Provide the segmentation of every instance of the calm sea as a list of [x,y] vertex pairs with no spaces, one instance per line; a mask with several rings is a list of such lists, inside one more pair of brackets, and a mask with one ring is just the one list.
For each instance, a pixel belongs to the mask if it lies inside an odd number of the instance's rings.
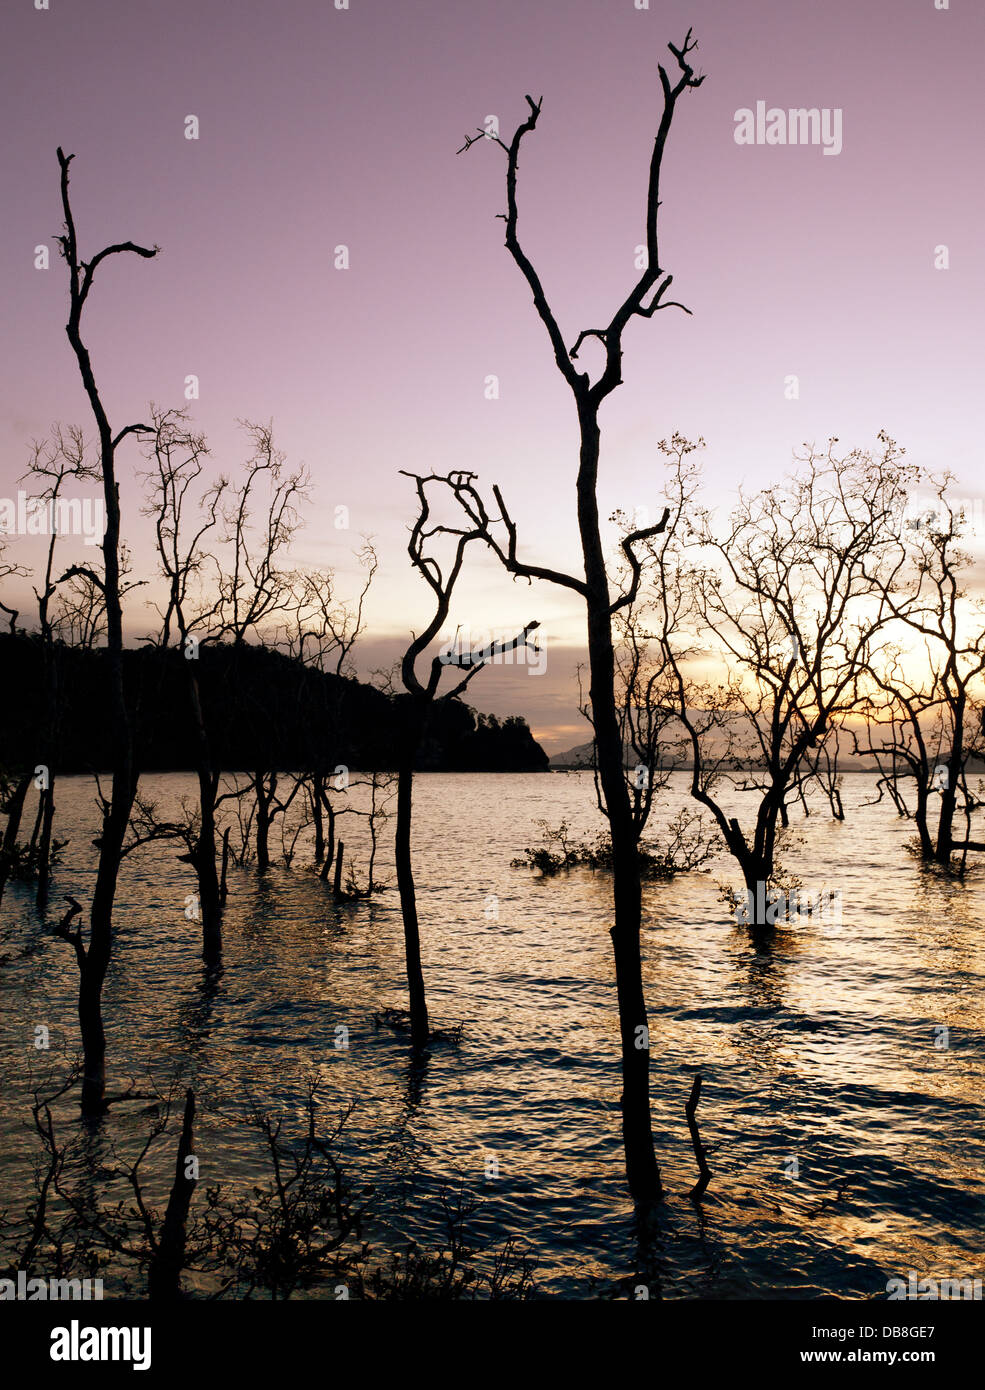
[[[232,869],[222,974],[211,981],[202,970],[198,925],[184,914],[195,881],[172,845],[151,844],[128,859],[121,877],[115,957],[105,994],[110,1090],[189,1081],[199,1093],[198,1149],[204,1183],[247,1183],[261,1175],[256,1137],[242,1122],[248,1098],[300,1125],[306,1076],[314,1073],[326,1116],[355,1101],[343,1142],[349,1169],[379,1189],[369,1239],[377,1251],[441,1242],[437,1191],[462,1180],[479,1201],[469,1226],[474,1245],[491,1251],[513,1236],[533,1261],[539,1292],[570,1297],[632,1297],[643,1266],[620,1163],[618,1054],[607,881],[584,869],[543,881],[509,862],[540,835],[535,820],[567,818],[578,835],[599,828],[590,774],[540,775],[420,775],[415,788],[416,861],[425,966],[433,1025],[463,1030],[412,1067],[406,1037],[373,1021],[381,1008],[403,1006],[402,930],[395,886],[357,905],[334,906],[302,836],[292,869]],[[985,1017],[985,878],[973,872],[963,886],[922,870],[905,849],[913,829],[886,804],[871,806],[873,778],[849,773],[843,786],[848,820],[836,824],[820,799],[795,814],[783,865],[809,888],[837,896],[840,911],[778,931],[771,948],[756,947],[719,898],[719,883],[739,884],[729,859],[645,890],[644,963],[650,1023],[655,1144],[669,1190],[646,1268],[666,1298],[884,1296],[893,1276],[983,1276],[982,1082]],[[23,887],[10,886],[0,914],[3,1206],[24,1207],[36,1152],[28,1125],[31,1083],[61,1076],[78,1049],[74,965],[68,945],[44,935]],[[57,832],[70,838],[51,898],[92,892],[94,784],[78,777],[57,787]],[[142,1142],[152,1117],[146,1100],[118,1106],[78,1159],[96,1186],[122,1197],[114,1171]],[[715,1178],[698,1209],[686,1195],[697,1177],[683,1110],[696,1069],[705,1077],[699,1118]],[[146,777],[141,788],[165,813],[195,791],[191,776]],[[147,1167],[151,1198],[163,1203],[175,1159],[171,1143]],[[365,873],[366,822],[350,815],[340,825],[359,877]],[[688,798],[681,776],[654,812],[655,835]],[[79,1132],[74,1107],[60,1103],[55,1114],[65,1139]],[[387,826],[377,872],[392,881]],[[49,1051],[34,1048],[37,1025],[49,1027]]]

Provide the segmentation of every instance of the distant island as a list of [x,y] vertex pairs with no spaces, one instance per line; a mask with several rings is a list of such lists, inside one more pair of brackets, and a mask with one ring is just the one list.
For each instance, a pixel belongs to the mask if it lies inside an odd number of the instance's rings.
[[[578,771],[591,770],[594,765],[594,744],[590,741],[551,756],[549,762],[551,771]],[[871,773],[878,770],[873,758],[860,755],[849,751],[839,751],[838,771],[848,773]],[[663,748],[661,765],[664,769],[691,772],[693,768],[693,761],[686,757],[675,760],[670,749]],[[731,771],[755,771],[761,769],[762,764],[751,760],[741,760],[732,767]],[[967,761],[968,770],[976,773],[985,771],[985,761],[970,755]],[[624,753],[624,766],[631,769],[639,760],[634,752],[627,747]]]
[[[309,667],[276,650],[244,643],[202,647],[197,659],[202,702],[215,766],[230,771],[261,767],[286,771],[341,764],[364,771],[395,769],[408,696],[389,694],[364,682]],[[124,652],[125,679],[134,732],[137,769],[147,771],[191,771],[193,736],[182,653],[146,646]],[[546,772],[549,757],[533,737],[525,718],[481,714],[459,700],[436,703],[417,762],[420,770],[475,772]],[[108,681],[105,649],[56,646],[57,688],[55,743],[59,773],[95,772],[110,766],[112,731],[105,696]],[[10,769],[33,763],[43,743],[45,677],[41,642],[31,634],[0,634],[0,766]]]

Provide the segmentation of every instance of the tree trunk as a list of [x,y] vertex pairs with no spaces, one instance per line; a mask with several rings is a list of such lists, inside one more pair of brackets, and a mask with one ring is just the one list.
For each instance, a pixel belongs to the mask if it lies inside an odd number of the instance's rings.
[[946,867],[951,863],[953,840],[953,824],[956,807],[956,788],[950,784],[942,790],[940,813],[938,823],[936,845],[934,856],[936,862]]
[[105,1061],[106,1043],[101,1011],[101,994],[107,966],[106,952],[94,962],[89,961],[90,948],[86,962],[80,969],[78,1013],[83,1051],[83,1069],[81,1107],[83,1116],[94,1119],[103,1113],[105,1092]]
[[49,785],[40,792],[41,802],[40,806],[41,824],[39,839],[36,903],[38,910],[43,913],[46,909],[50,882],[51,854],[54,812],[54,774],[49,765],[48,773]]
[[317,772],[312,774],[312,790],[311,795],[312,817],[314,832],[314,855],[315,863],[319,865],[323,863],[325,855],[323,796],[324,779],[323,774]]
[[323,881],[327,882],[335,855],[335,812],[332,806],[329,794],[323,785],[322,791],[323,795],[322,807],[327,820],[328,832],[323,845],[323,861],[320,876]]
[[[928,782],[930,771],[928,766],[917,778],[917,789],[914,819],[918,834],[922,859],[926,862],[934,861],[935,853],[934,841],[929,828],[929,799]],[[905,807],[900,813],[905,815]]]
[[223,831],[222,844],[221,874],[219,892],[219,899],[220,911],[225,909],[227,898],[227,877],[229,854],[230,828],[228,827]]
[[398,886],[404,930],[406,968],[410,1009],[412,1042],[416,1048],[427,1044],[430,1032],[421,957],[415,886],[412,867],[411,838],[413,782],[416,755],[423,729],[423,720],[418,710],[411,710],[400,759],[398,773],[397,813],[395,835],[395,856]]
[[201,702],[197,674],[186,657],[188,667],[189,693],[195,731],[196,751],[196,767],[199,787],[200,825],[194,860],[198,881],[203,930],[203,957],[213,963],[221,956],[222,942],[221,925],[222,901],[217,868],[215,817],[216,780],[213,776],[208,738]]
[[222,900],[216,858],[214,807],[212,800],[212,780],[210,776],[205,779],[200,778],[202,804],[201,809],[200,832],[196,848],[195,858],[203,926],[203,956],[210,961],[219,959],[222,949]]
[[935,858],[938,863],[946,867],[950,867],[954,840],[953,827],[956,810],[958,786],[962,769],[964,709],[964,700],[960,697],[955,701],[953,739],[951,753],[947,765],[947,784],[942,790],[936,842]]
[[10,875],[10,870],[17,843],[26,796],[32,780],[32,774],[26,773],[18,781],[6,803],[7,822],[0,850],[0,900],[2,900],[5,887]]
[[[106,519],[102,545],[104,565],[102,581],[106,630],[106,648],[109,673],[107,710],[113,735],[110,803],[104,812],[97,873],[90,914],[90,933],[84,968],[80,966],[79,1013],[84,1055],[82,1114],[91,1117],[101,1114],[105,1107],[105,1038],[101,1016],[102,989],[112,952],[112,916],[122,851],[136,790],[131,727],[125,698],[120,570],[120,498],[115,472],[115,448],[124,431],[115,439],[98,391],[88,351],[80,335],[81,314],[91,280],[91,268],[79,261],[68,191],[70,159],[58,150],[66,234],[60,241],[70,270],[71,310],[66,330],[99,433],[101,473]],[[127,245],[149,259],[157,252]]]
[[254,776],[254,785],[256,801],[256,851],[258,872],[263,873],[269,869],[269,806],[273,791],[267,792],[264,773],[256,772]]
[[344,842],[339,839],[335,863],[335,868],[333,886],[333,894],[336,900],[342,899],[342,881],[344,850]]
[[52,647],[50,624],[47,615],[47,600],[43,600],[41,618],[45,674],[45,696],[44,737],[41,760],[47,771],[47,785],[40,790],[39,812],[41,817],[37,869],[36,905],[41,914],[46,910],[49,891],[53,829],[56,748],[60,706],[58,659]]
[[112,953],[112,916],[124,841],[136,792],[129,717],[126,703],[123,670],[122,606],[120,599],[119,560],[120,514],[111,443],[106,438],[103,448],[103,475],[107,522],[103,545],[105,577],[104,583],[108,657],[110,678],[109,704],[114,732],[113,764],[110,805],[103,819],[96,883],[90,913],[90,932],[85,967],[80,977],[79,1014],[84,1056],[82,1111],[90,1117],[101,1114],[105,1107],[105,1037],[101,1014],[102,990]]
[[185,1262],[187,1218],[197,1178],[189,1176],[187,1160],[192,1157],[194,1144],[193,1129],[195,1110],[194,1091],[188,1088],[176,1161],[175,1176],[157,1246],[149,1270],[149,1298],[156,1301],[176,1301],[181,1297],[180,1278]]
[[97,875],[90,915],[90,932],[85,969],[80,980],[79,1013],[84,1055],[82,1110],[88,1116],[100,1114],[104,1108],[105,1082],[105,1038],[101,1015],[102,990],[112,953],[112,916],[123,847],[136,789],[129,715],[126,703],[123,669],[123,643],[119,564],[120,518],[118,490],[115,479],[113,450],[107,427],[102,450],[102,465],[107,521],[103,544],[105,605],[109,675],[109,705],[114,736],[111,800],[103,819]]
[[649,1088],[649,1028],[643,986],[640,947],[641,915],[641,885],[637,841],[630,798],[623,767],[624,755],[615,696],[615,673],[610,596],[600,533],[596,490],[600,439],[596,408],[583,397],[579,401],[581,448],[578,482],[578,516],[586,576],[591,715],[594,729],[598,772],[611,833],[614,919],[611,929],[615,967],[620,1027],[622,1067],[622,1123],[628,1186],[636,1202],[649,1202],[661,1196],[662,1187],[653,1145]]

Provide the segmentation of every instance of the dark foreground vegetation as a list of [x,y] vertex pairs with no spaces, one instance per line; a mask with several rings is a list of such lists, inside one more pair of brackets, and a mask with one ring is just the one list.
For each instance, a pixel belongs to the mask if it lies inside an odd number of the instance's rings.
[[[314,1079],[308,1079],[302,1116],[273,1115],[249,1101],[234,1123],[250,1133],[264,1177],[251,1185],[200,1182],[200,1163],[206,1171],[213,1165],[196,1143],[196,1094],[176,1085],[161,1095],[133,1092],[118,1099],[140,1105],[146,1121],[125,1152],[113,1146],[104,1153],[102,1190],[94,1189],[83,1164],[86,1136],[64,1138],[54,1116],[57,1104],[79,1081],[73,1073],[62,1085],[35,1093],[31,1113],[37,1144],[34,1200],[23,1213],[0,1212],[0,1279],[105,1280],[107,1293],[170,1303],[182,1297],[289,1299],[294,1296],[386,1300],[525,1299],[535,1290],[531,1263],[512,1239],[492,1249],[482,1248],[469,1227],[480,1201],[462,1180],[442,1184],[433,1196],[439,1237],[431,1250],[411,1241],[382,1252],[367,1235],[380,1208],[378,1190],[353,1178],[343,1154],[344,1129],[353,1105],[331,1116],[323,1115]],[[171,1188],[155,1183],[147,1169],[165,1151],[175,1153]]]

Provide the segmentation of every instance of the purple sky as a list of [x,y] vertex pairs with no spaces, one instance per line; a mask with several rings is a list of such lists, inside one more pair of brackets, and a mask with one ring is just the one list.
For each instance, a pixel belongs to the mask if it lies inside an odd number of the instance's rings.
[[[505,157],[490,143],[454,157],[464,134],[494,113],[508,136],[525,113],[524,92],[544,96],[543,116],[520,165],[521,232],[569,340],[609,315],[632,281],[634,248],[642,238],[646,169],[661,104],[656,65],[693,24],[704,85],[681,101],[663,174],[662,257],[693,317],[669,311],[626,332],[625,384],[605,406],[602,509],[655,507],[661,478],[654,444],[675,429],[705,437],[709,500],[724,502],[739,479],[762,484],[788,469],[793,446],[836,433],[847,447],[871,444],[885,426],[918,462],[954,468],[972,496],[980,473],[984,198],[981,171],[985,10],[963,0],[940,12],[931,0],[862,0],[657,3],[639,12],[631,0],[355,0],[341,13],[329,1],[129,3],[9,0],[2,19],[2,185],[5,191],[0,290],[6,321],[0,437],[0,496],[15,491],[30,442],[57,421],[91,423],[64,331],[67,289],[61,261],[35,271],[33,250],[60,230],[56,144],[74,152],[73,201],[84,250],[127,237],[164,248],[156,262],[119,258],[97,276],[86,331],[106,403],[117,426],[144,417],[147,401],[181,405],[186,375],[201,378],[195,417],[225,471],[244,456],[236,418],[270,419],[290,460],[308,462],[317,487],[295,558],[349,572],[361,532],[375,535],[383,566],[370,606],[364,669],[390,660],[408,630],[427,621],[428,595],[403,554],[413,497],[397,470],[467,467],[504,486],[530,560],[576,568],[574,412],[524,284],[502,245]],[[479,557],[459,595],[462,621],[506,628],[537,616],[548,634],[548,674],[490,669],[472,684],[478,707],[525,713],[551,752],[585,740],[572,685],[582,627],[577,601],[559,590],[512,585]],[[756,105],[842,108],[844,148],[737,146],[733,113]],[[135,450],[122,463],[126,531],[142,555]],[[350,247],[350,270],[332,268],[336,244]],[[949,246],[950,270],[934,270],[934,247]],[[500,399],[483,399],[486,375],[500,377]],[[800,377],[800,400],[784,399],[786,375]],[[333,528],[337,505],[350,508],[350,531]],[[199,141],[183,138],[187,114],[200,118]],[[129,630],[150,626],[136,599]]]

